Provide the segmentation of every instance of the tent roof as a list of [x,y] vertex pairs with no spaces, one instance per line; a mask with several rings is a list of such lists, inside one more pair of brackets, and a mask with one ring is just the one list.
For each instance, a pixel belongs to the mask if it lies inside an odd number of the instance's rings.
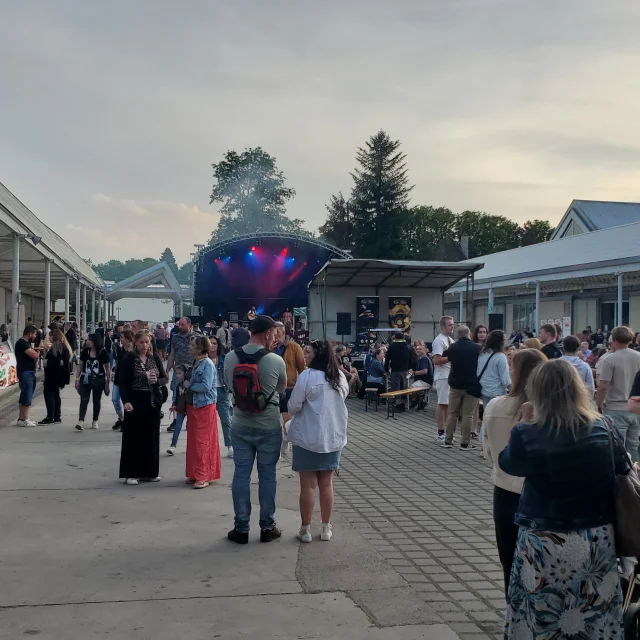
[[329,287],[346,287],[361,288],[368,287],[405,288],[435,288],[446,289],[483,266],[481,261],[446,262],[406,261],[367,259],[330,259],[314,277],[309,286],[322,283]]

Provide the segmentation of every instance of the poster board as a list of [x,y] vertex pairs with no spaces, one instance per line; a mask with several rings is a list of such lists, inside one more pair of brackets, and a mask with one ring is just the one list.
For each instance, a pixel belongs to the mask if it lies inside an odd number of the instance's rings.
[[17,364],[14,352],[9,342],[0,342],[0,393],[5,389],[17,383]]
[[388,298],[389,327],[395,328],[400,331],[410,332],[411,326],[411,314],[412,296],[395,296]]
[[372,334],[371,330],[378,326],[379,320],[379,297],[375,296],[357,296],[357,303],[356,328],[356,339],[358,347],[365,347],[375,342],[375,334]]

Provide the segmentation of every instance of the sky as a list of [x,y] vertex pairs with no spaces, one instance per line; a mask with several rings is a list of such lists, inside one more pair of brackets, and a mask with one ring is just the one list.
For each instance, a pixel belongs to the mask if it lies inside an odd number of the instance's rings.
[[573,199],[640,200],[640,4],[627,0],[330,0],[314,2],[303,0],[111,0],[105,3],[82,0],[0,0],[0,181],[81,254],[95,262],[159,255],[169,245],[180,263],[188,260],[194,244],[205,243],[218,220],[217,206],[208,204],[213,182],[211,167],[227,150],[261,146],[272,155],[297,194],[287,209],[313,231],[325,221],[327,201],[334,192],[349,193],[356,149],[381,127],[402,143],[413,185],[412,204],[488,211],[521,222],[538,217],[557,223]]

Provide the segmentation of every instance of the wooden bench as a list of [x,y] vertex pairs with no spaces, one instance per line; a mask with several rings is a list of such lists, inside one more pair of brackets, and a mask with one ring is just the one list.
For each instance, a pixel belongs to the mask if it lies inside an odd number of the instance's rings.
[[[413,388],[388,392],[386,393],[380,394],[380,398],[384,398],[387,402],[387,419],[391,418],[396,420],[395,413],[396,399],[402,396],[407,396],[408,399],[411,395],[424,394],[428,399],[428,388]],[[419,402],[418,410],[425,409],[428,403],[429,402]]]

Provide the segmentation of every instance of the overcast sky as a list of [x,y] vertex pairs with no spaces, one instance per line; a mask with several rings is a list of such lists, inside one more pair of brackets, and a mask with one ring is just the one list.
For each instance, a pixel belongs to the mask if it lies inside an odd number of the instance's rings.
[[632,0],[302,0],[108,0],[0,0],[0,181],[84,256],[95,261],[159,255],[169,245],[180,262],[187,260],[194,243],[206,242],[217,220],[216,208],[209,205],[212,166],[227,150],[259,145],[273,155],[297,194],[288,211],[314,230],[325,220],[325,203],[338,189],[348,193],[356,148],[381,127],[403,143],[414,188],[413,203],[488,211],[522,222],[535,217],[557,222],[572,199],[640,200],[640,5]]

